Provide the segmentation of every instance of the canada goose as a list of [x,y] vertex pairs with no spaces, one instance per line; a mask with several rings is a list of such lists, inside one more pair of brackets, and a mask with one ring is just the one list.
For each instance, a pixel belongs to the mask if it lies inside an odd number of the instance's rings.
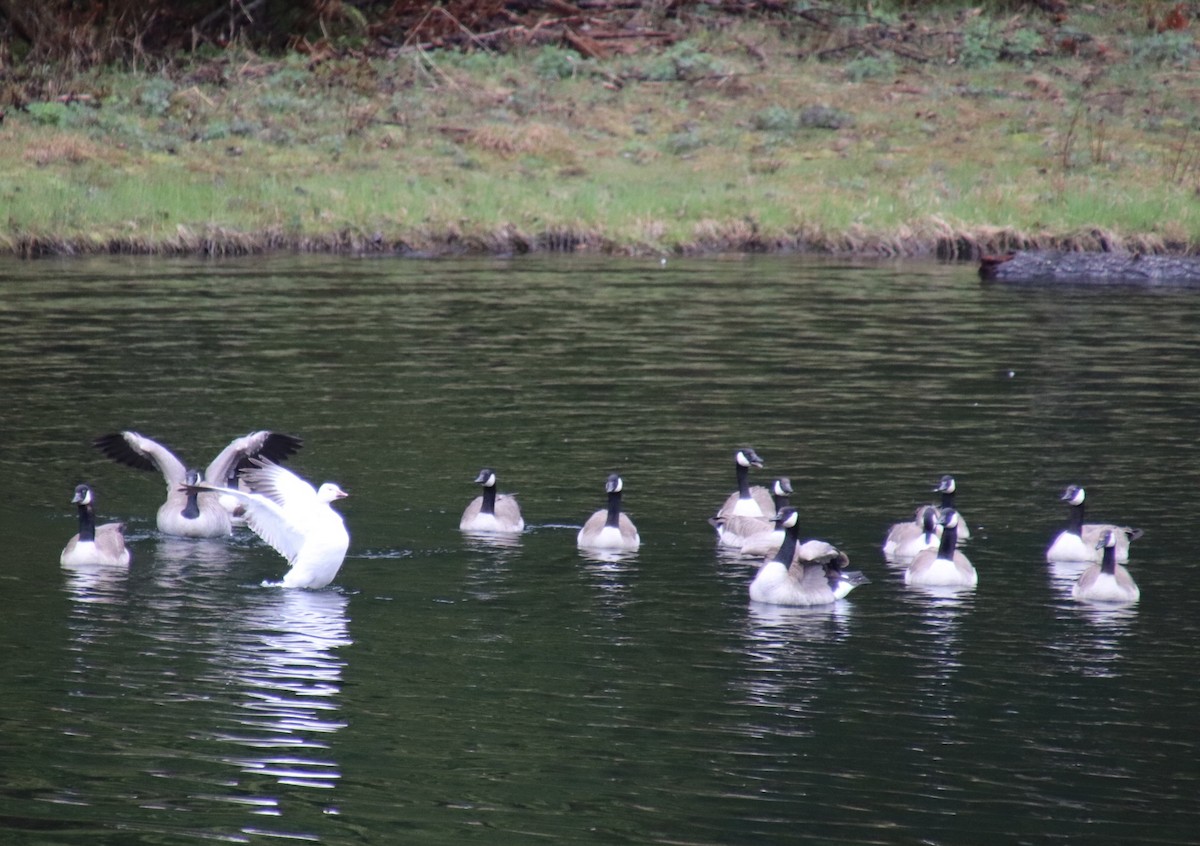
[[751,466],[759,468],[763,467],[763,462],[753,448],[746,447],[735,451],[735,464],[738,490],[729,495],[717,513],[716,518],[739,516],[746,516],[762,518],[769,518],[773,515],[774,505],[770,491],[761,486],[749,486],[748,471]]
[[[781,547],[786,533],[784,529],[772,528],[746,539],[740,548],[741,556],[761,560],[773,557]],[[825,541],[816,539],[810,539],[796,544],[793,562],[808,561],[819,561],[831,555],[843,555],[837,548]],[[776,514],[781,513],[788,506],[786,500],[782,502],[776,496],[777,508]],[[775,526],[774,519],[768,523]]]
[[[940,507],[943,511],[947,509],[957,510],[955,502],[956,482],[953,475],[943,475],[932,491],[941,493]],[[958,542],[964,542],[972,536],[964,516],[959,512]]]
[[763,564],[749,586],[750,600],[777,605],[804,606],[828,604],[844,597],[856,587],[869,581],[861,572],[841,569],[849,562],[845,555],[831,546],[830,553],[817,560],[803,560],[793,563],[798,542],[798,513],[794,508],[786,507],[777,514],[776,521],[784,532],[784,541],[775,556]]
[[115,522],[96,526],[94,514],[94,491],[86,484],[80,484],[75,489],[72,501],[78,508],[79,532],[69,540],[62,552],[60,559],[61,565],[72,566],[102,565],[123,566],[130,563],[131,555],[125,544],[123,523]]
[[1093,565],[1083,572],[1072,588],[1072,596],[1077,599],[1096,602],[1130,603],[1137,602],[1140,596],[1140,590],[1125,567],[1116,562],[1116,549],[1123,532],[1107,529],[1096,547],[1103,550],[1101,562]]
[[905,570],[904,579],[906,584],[919,586],[974,587],[978,582],[977,572],[965,555],[956,548],[958,531],[961,521],[959,514],[951,508],[942,510],[942,536],[937,550],[929,549],[919,552]]
[[269,584],[290,588],[320,588],[329,585],[341,567],[349,544],[349,536],[341,516],[329,506],[331,502],[349,496],[338,485],[327,481],[316,490],[307,482],[278,464],[259,458],[251,458],[251,466],[241,472],[240,478],[251,490],[214,486],[202,482],[186,484],[183,489],[188,493],[215,492],[235,498],[244,505],[246,522],[259,537],[288,560],[290,567],[281,582]]
[[1057,535],[1047,550],[1046,559],[1048,563],[1100,562],[1102,555],[1098,550],[1102,549],[1105,533],[1111,530],[1115,535],[1115,559],[1118,564],[1128,562],[1130,540],[1141,536],[1141,530],[1108,524],[1084,524],[1086,489],[1077,485],[1070,485],[1063,493],[1059,500],[1069,503],[1070,509],[1067,527]]
[[621,509],[623,482],[619,474],[613,473],[607,477],[605,488],[608,495],[607,508],[596,511],[587,520],[579,532],[577,538],[577,546],[584,549],[596,549],[634,551],[640,547],[640,537],[634,524]]
[[473,482],[483,486],[482,494],[474,498],[464,511],[460,521],[460,530],[466,532],[495,533],[520,533],[525,525],[518,502],[514,496],[509,494],[497,494],[497,477],[495,471],[489,468],[483,468]]
[[935,549],[938,545],[941,532],[938,508],[931,505],[922,505],[916,509],[913,520],[895,524],[890,528],[883,545],[883,553],[888,560],[906,563],[922,550]]
[[263,430],[232,440],[209,465],[202,475],[193,469],[196,478],[188,478],[189,470],[171,451],[157,442],[130,430],[100,436],[93,444],[114,461],[142,470],[161,472],[167,484],[167,499],[157,511],[157,524],[160,531],[175,536],[205,538],[229,535],[232,530],[231,515],[218,496],[202,491],[197,482],[206,482],[214,486],[237,487],[228,481],[255,456],[274,462],[282,461],[300,449],[302,441],[299,437]]
[[[774,517],[781,509],[788,506],[793,489],[789,479],[784,476],[773,481],[771,488],[772,508],[769,517],[733,516],[709,518],[709,522],[716,529],[721,546],[741,549],[744,554],[764,558],[774,552],[782,541],[783,531],[775,528]],[[747,553],[745,546],[751,539],[765,534],[774,538],[773,545],[770,539],[760,539],[757,547]],[[758,550],[764,544],[768,544],[769,548]]]

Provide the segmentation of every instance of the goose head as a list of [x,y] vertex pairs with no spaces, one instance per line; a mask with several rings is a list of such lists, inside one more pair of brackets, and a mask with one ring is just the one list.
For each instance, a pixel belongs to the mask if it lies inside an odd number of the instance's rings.
[[795,527],[798,522],[798,510],[792,507],[785,507],[775,516],[774,521],[777,527],[784,530]]
[[623,489],[623,481],[620,475],[616,473],[611,473],[606,480],[605,489],[607,493],[620,493]]
[[337,484],[330,482],[326,482],[321,485],[317,491],[317,497],[321,502],[328,503],[349,496],[349,494],[340,488]]
[[497,483],[497,477],[494,469],[486,468],[481,469],[474,481],[475,484],[479,484],[485,487],[495,487]]
[[81,484],[75,487],[73,499],[71,500],[72,504],[89,505],[93,504],[94,495],[92,489],[86,484]]
[[753,448],[746,447],[736,451],[735,456],[735,462],[740,467],[754,467],[759,468],[763,467],[763,461]]
[[948,474],[941,477],[938,483],[933,490],[934,492],[950,494],[956,492],[956,483],[953,476]]
[[1103,549],[1117,546],[1117,541],[1116,532],[1110,528],[1104,532],[1096,545],[1096,549]]
[[793,492],[793,488],[788,477],[781,477],[772,482],[772,492],[773,496],[780,497],[790,496]]
[[1059,499],[1068,503],[1072,506],[1077,506],[1082,505],[1085,499],[1085,491],[1083,487],[1076,485],[1069,485]]
[[960,524],[960,517],[957,511],[951,508],[943,509],[941,520],[942,526],[946,529],[957,529]]
[[924,506],[921,510],[921,518],[922,532],[926,535],[936,534],[940,519],[938,509],[932,506]]

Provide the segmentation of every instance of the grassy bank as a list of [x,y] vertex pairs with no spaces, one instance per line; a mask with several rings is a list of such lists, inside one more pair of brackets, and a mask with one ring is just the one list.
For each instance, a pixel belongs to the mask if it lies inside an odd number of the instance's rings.
[[990,16],[964,11],[915,12],[875,6],[871,15],[726,19],[714,12],[659,23],[657,39],[628,39],[631,51],[594,59],[556,43],[469,51],[410,48],[269,57],[234,47],[178,59],[154,73],[106,70],[79,75],[59,85],[56,97],[9,109],[0,130],[0,249],[20,255],[95,252],[250,252],[267,249],[449,251],[593,250],[626,253],[769,250],[968,257],[1018,246],[1098,246],[1105,240],[1157,251],[1194,252],[1200,247],[1200,53],[1191,28],[1159,30],[1146,24],[1147,4],[1097,4],[1064,19],[1034,10]]

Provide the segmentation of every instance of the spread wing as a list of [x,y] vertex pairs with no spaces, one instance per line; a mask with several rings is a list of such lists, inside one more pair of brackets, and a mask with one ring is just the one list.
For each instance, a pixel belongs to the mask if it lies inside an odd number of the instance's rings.
[[265,495],[235,489],[205,485],[204,490],[213,490],[237,499],[244,507],[244,515],[247,525],[266,543],[278,552],[290,562],[298,555],[305,541],[303,522],[299,522],[281,506]]
[[296,436],[264,430],[260,430],[232,440],[209,465],[205,472],[205,480],[211,484],[224,485],[229,482],[230,477],[252,466],[250,459],[256,457],[272,462],[281,462],[299,450],[302,445],[302,439]]
[[280,465],[260,458],[250,458],[250,467],[242,471],[240,477],[249,487],[252,492],[262,495],[273,502],[290,515],[296,515],[301,519],[323,508],[324,504],[320,500],[315,489],[307,482]]
[[114,461],[140,470],[161,472],[167,484],[168,490],[172,491],[185,481],[186,469],[182,462],[167,448],[155,441],[132,431],[123,431],[100,436],[93,441],[93,445]]

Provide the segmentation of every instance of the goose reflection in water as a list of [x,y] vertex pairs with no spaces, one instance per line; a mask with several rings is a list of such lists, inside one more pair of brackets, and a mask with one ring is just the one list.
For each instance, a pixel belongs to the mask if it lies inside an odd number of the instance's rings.
[[129,570],[124,567],[116,567],[106,564],[63,564],[62,568],[67,578],[66,587],[73,601],[79,603],[91,603],[123,605],[127,598],[127,584],[129,580]]
[[[1105,605],[1079,602],[1071,599],[1069,586],[1064,590],[1065,600],[1058,606],[1057,615],[1064,622],[1062,638],[1051,644],[1051,648],[1071,670],[1085,676],[1107,678],[1121,676],[1124,639],[1129,635],[1138,613],[1136,605]],[[1081,627],[1077,624],[1079,616],[1089,624]]]
[[[751,603],[743,634],[744,649],[739,668],[729,684],[737,707],[748,705],[763,709],[762,719],[734,726],[733,731],[754,736],[810,736],[814,731],[808,718],[822,710],[816,703],[828,688],[830,671],[830,651],[849,637],[853,605],[847,601],[817,606],[785,606]],[[780,715],[788,717],[786,724],[779,721]]]
[[221,682],[235,684],[240,690],[231,703],[227,730],[216,730],[214,740],[254,751],[250,754],[232,754],[222,759],[247,773],[273,776],[279,783],[331,789],[340,777],[337,763],[329,755],[329,744],[321,738],[346,727],[339,717],[342,669],[346,663],[337,656],[337,649],[350,645],[347,614],[348,598],[338,591],[286,591],[254,590],[251,606],[238,612],[236,630],[228,634],[225,646],[210,657]]

